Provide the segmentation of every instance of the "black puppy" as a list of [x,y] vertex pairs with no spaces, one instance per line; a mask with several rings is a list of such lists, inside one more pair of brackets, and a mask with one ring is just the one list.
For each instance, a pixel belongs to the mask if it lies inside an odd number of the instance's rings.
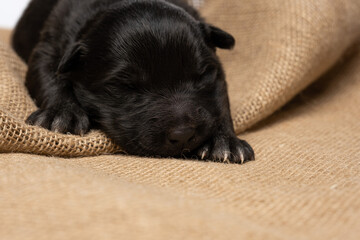
[[236,137],[231,119],[226,84],[223,69],[215,52],[216,48],[231,49],[236,41],[231,35],[218,28],[204,22],[195,9],[181,0],[33,0],[28,7],[17,25],[13,37],[13,46],[16,51],[28,64],[29,68],[26,78],[26,86],[40,109],[30,115],[27,122],[61,133],[69,132],[82,135],[92,127],[99,128],[129,153],[147,156],[169,156],[196,155],[203,159],[218,161],[241,163],[254,158],[253,150],[246,142]]

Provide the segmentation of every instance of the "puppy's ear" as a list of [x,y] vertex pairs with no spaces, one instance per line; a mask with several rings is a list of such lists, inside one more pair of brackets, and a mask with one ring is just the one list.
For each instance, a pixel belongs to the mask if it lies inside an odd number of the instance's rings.
[[87,50],[85,44],[78,42],[77,42],[67,49],[59,63],[57,71],[58,74],[66,73],[71,71],[75,69],[81,62],[81,58],[86,54]]
[[230,34],[219,28],[212,25],[201,22],[200,27],[203,33],[205,40],[209,46],[214,47],[216,47],[224,49],[231,49],[235,46],[235,41],[234,37]]

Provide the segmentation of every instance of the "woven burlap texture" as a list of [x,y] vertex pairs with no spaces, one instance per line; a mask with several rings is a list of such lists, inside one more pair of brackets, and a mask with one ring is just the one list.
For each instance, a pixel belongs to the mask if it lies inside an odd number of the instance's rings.
[[[173,159],[160,159],[118,155],[70,158],[49,157],[18,153],[4,153],[0,155],[0,239],[18,240],[29,239],[209,239],[293,239],[297,240],[338,239],[360,240],[360,51],[356,39],[359,32],[360,1],[315,1],[207,0],[201,11],[211,21],[236,35],[238,45],[233,52],[219,51],[227,72],[233,115],[238,132],[248,129],[241,137],[249,141],[256,152],[257,160],[243,165],[221,164]],[[1,151],[31,152],[63,156],[90,155],[116,151],[112,144],[96,131],[83,138],[55,134],[25,125],[23,120],[34,108],[22,85],[25,67],[3,43],[0,61],[0,99],[8,102],[1,102]],[[260,121],[281,107],[312,82],[311,86],[270,117]],[[55,153],[54,143],[62,149]],[[68,141],[74,144],[66,148]],[[88,148],[90,141],[95,147]]]

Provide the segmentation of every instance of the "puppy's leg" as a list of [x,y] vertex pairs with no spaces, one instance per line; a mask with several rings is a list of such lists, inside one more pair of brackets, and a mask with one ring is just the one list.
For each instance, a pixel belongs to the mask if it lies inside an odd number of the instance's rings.
[[202,160],[209,159],[213,161],[223,162],[230,163],[243,163],[247,161],[254,160],[255,158],[254,152],[251,146],[245,141],[237,138],[235,133],[233,124],[230,112],[228,96],[226,88],[226,84],[227,83],[223,82],[223,86],[220,91],[219,95],[218,103],[222,108],[220,120],[217,124],[217,127],[214,134],[210,140],[206,143],[199,149],[197,154]]
[[43,46],[40,43],[30,59],[29,68],[26,79],[26,85],[31,95],[35,100],[40,109],[32,113],[28,118],[26,122],[29,124],[36,125],[57,132],[65,133],[68,132],[81,135],[86,133],[89,129],[90,126],[89,119],[86,112],[81,107],[74,93],[72,83],[65,75],[57,74],[56,71],[56,62],[49,52],[51,53],[51,51],[42,51],[47,47],[49,50],[49,46]]

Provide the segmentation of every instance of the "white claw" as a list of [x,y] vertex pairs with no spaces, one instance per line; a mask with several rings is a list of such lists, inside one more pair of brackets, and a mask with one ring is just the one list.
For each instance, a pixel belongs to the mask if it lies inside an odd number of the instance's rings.
[[229,158],[229,157],[228,153],[224,153],[224,160],[223,161],[227,163],[230,163]]
[[206,151],[205,149],[202,153],[201,158],[201,160],[205,160],[204,159],[206,155]]
[[241,159],[241,164],[243,164],[245,159],[244,158],[244,153],[242,149],[239,149],[240,161]]

